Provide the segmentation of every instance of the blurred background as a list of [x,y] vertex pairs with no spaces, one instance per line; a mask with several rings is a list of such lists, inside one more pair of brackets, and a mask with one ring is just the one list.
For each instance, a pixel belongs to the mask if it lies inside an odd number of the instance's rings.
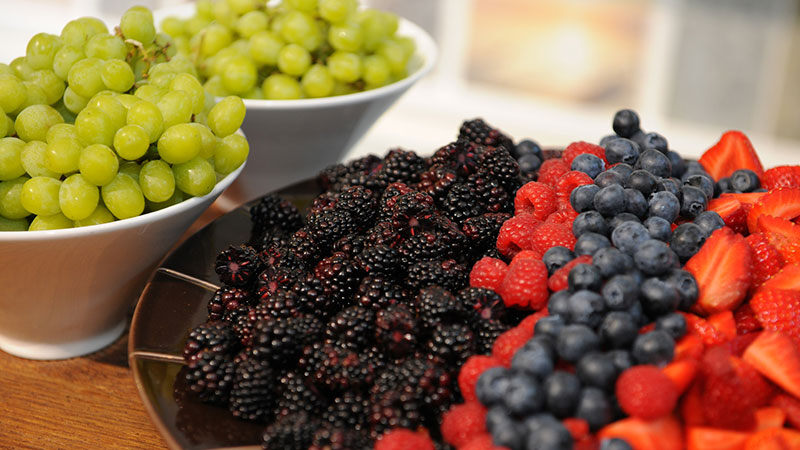
[[[741,129],[749,135],[766,166],[800,161],[800,0],[369,0],[364,4],[398,13],[425,27],[439,43],[440,57],[436,69],[383,116],[348,156],[385,152],[390,147],[401,147],[429,153],[455,138],[462,120],[479,116],[518,139],[529,137],[548,147],[562,146],[576,140],[596,141],[610,132],[613,113],[624,106],[638,110],[644,130],[661,132],[670,142],[670,147],[686,155],[700,155],[727,129]],[[58,33],[69,19],[90,14],[115,24],[126,8],[137,3],[154,8],[186,2],[178,0],[0,0],[6,14],[0,15],[0,61],[7,62],[24,53],[28,38],[40,31]]]

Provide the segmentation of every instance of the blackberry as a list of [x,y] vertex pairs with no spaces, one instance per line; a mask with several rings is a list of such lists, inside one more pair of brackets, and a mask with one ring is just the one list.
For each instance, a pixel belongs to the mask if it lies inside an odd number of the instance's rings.
[[363,277],[362,273],[358,266],[343,253],[337,252],[328,257],[321,260],[314,269],[314,276],[322,282],[323,292],[325,296],[338,305],[338,309],[341,309],[350,303],[353,295]]
[[457,223],[462,223],[466,219],[477,216],[483,212],[478,201],[478,195],[467,183],[460,183],[452,186],[448,193],[444,202],[443,208],[448,218]]
[[391,217],[391,211],[396,203],[398,198],[403,195],[416,191],[406,184],[401,182],[397,182],[388,185],[381,195],[379,203],[379,212],[378,221],[385,221]]
[[494,343],[498,336],[511,328],[511,326],[497,320],[491,319],[489,320],[480,320],[474,323],[473,328],[475,335],[475,350],[477,354],[491,354]]
[[279,379],[277,406],[275,411],[277,417],[299,413],[306,413],[312,416],[318,415],[324,407],[324,399],[315,388],[314,386],[306,382],[305,378],[299,375],[295,372],[290,371],[282,375]]
[[341,238],[334,243],[331,248],[332,253],[340,252],[345,254],[347,257],[352,258],[361,253],[367,243],[365,236],[360,234],[350,234],[352,235],[347,235]]
[[374,440],[387,431],[394,428],[401,428],[416,429],[423,424],[424,418],[422,415],[422,400],[413,395],[399,390],[389,390],[385,392],[380,392],[372,394],[370,402],[371,406],[369,421],[371,428],[371,436]]
[[427,349],[429,353],[441,359],[454,367],[459,367],[465,362],[467,358],[475,353],[476,345],[474,334],[468,326],[456,323],[450,324],[439,324],[432,330],[430,339],[427,343]]
[[323,318],[338,311],[340,309],[335,302],[325,295],[323,282],[310,274],[299,280],[291,287],[291,291],[297,295],[297,303],[301,305],[308,305],[308,311],[312,311],[319,317]]
[[442,259],[446,258],[453,254],[458,247],[451,246],[448,237],[441,233],[434,231],[418,231],[404,239],[397,249],[401,256],[401,260],[404,265],[412,264],[415,262],[423,260]]
[[335,192],[339,192],[351,186],[357,185],[369,187],[371,189],[380,186],[376,183],[375,176],[383,163],[383,159],[375,155],[369,155],[352,161],[346,165],[342,164],[337,164],[329,167],[322,171],[319,176],[320,183],[324,189]]
[[308,315],[281,319],[269,318],[258,321],[253,329],[252,348],[252,356],[257,359],[269,361],[274,365],[280,367],[291,367],[297,360],[303,346],[315,340],[322,330],[322,324],[316,317]]
[[328,323],[325,333],[328,338],[355,346],[355,348],[366,348],[372,342],[375,331],[375,312],[370,308],[356,305],[346,308],[333,317]]
[[356,304],[375,310],[379,310],[385,308],[390,305],[406,303],[408,295],[407,291],[400,286],[396,281],[387,278],[383,276],[367,276],[362,280],[355,297]]
[[415,191],[398,196],[388,209],[387,213],[390,214],[392,226],[399,232],[404,235],[413,236],[418,230],[423,229],[428,225],[436,210],[435,204],[433,198],[428,195]]
[[295,255],[291,248],[290,243],[291,235],[268,235],[261,241],[261,250],[259,253],[259,257],[265,268],[275,267],[294,271],[304,269],[303,263]]
[[459,130],[459,139],[465,139],[480,145],[495,147],[503,147],[510,151],[514,148],[513,140],[499,130],[492,127],[480,118],[475,119],[463,122]]
[[480,153],[484,150],[484,147],[475,142],[471,142],[465,138],[461,138],[456,141],[446,145],[437,150],[430,158],[431,164],[439,165],[447,167],[452,170],[458,175],[464,177],[468,176],[473,173],[478,169],[478,162]]
[[462,303],[459,302],[453,294],[440,286],[433,285],[420,290],[415,300],[414,305],[416,310],[417,316],[422,322],[425,327],[431,330],[443,322],[448,323],[458,322],[465,317],[467,312]]
[[408,268],[408,285],[415,289],[420,289],[432,285],[439,285],[451,291],[457,291],[466,286],[468,282],[468,271],[463,265],[459,264],[453,259],[441,261],[434,260],[418,262]]
[[484,173],[477,173],[469,178],[467,182],[474,190],[478,200],[487,212],[492,213],[509,213],[513,212],[513,194],[521,183],[515,183],[509,188],[504,187],[500,181],[490,177]]
[[297,269],[289,269],[276,266],[266,266],[266,268],[259,273],[256,279],[254,293],[256,298],[260,301],[264,301],[275,295],[279,291],[290,289],[297,279],[304,271]]
[[435,200],[437,204],[442,205],[450,189],[458,180],[455,170],[440,164],[436,164],[431,167],[420,175],[420,180],[416,187],[419,191],[431,196]]
[[369,436],[365,433],[354,430],[341,428],[336,428],[331,425],[327,424],[318,429],[313,435],[312,442],[307,450],[364,450],[373,448]]
[[256,358],[246,358],[236,366],[228,404],[230,412],[236,417],[244,420],[264,422],[270,418],[276,400],[274,390],[275,378],[274,373],[269,362],[260,360]]
[[371,275],[379,274],[384,275],[391,276],[395,275],[400,267],[400,260],[398,252],[393,248],[386,245],[377,244],[366,246],[355,258],[355,262],[366,274]]
[[223,320],[227,319],[232,311],[242,306],[246,306],[252,303],[252,297],[249,291],[241,288],[227,286],[223,286],[218,289],[210,300],[207,306],[209,321]]
[[393,248],[399,244],[402,241],[403,237],[390,221],[382,221],[377,224],[366,232],[366,241],[375,246],[382,245]]
[[299,211],[293,204],[286,200],[275,194],[270,194],[263,197],[254,205],[249,209],[252,227],[252,235],[259,236],[274,228],[286,233],[291,233],[302,227],[304,224],[303,218]]
[[352,186],[341,193],[336,204],[336,208],[351,213],[358,227],[364,227],[372,223],[374,220],[378,205],[372,191],[362,186]]
[[369,399],[364,397],[361,393],[347,391],[334,398],[322,414],[322,421],[327,422],[335,428],[350,429],[358,431],[366,431],[370,407]]
[[223,405],[227,403],[234,376],[234,363],[227,355],[211,351],[201,351],[187,362],[185,377],[186,382],[191,392],[204,402],[209,403]]
[[256,252],[252,247],[244,245],[238,246],[231,246],[217,256],[215,264],[215,271],[218,275],[221,282],[228,285],[238,287],[244,287],[249,285],[256,277],[260,270],[259,258]]
[[344,164],[338,163],[337,164],[331,165],[321,171],[318,176],[318,180],[322,188],[328,191],[338,191],[346,182],[348,178],[349,172],[348,168]]
[[324,211],[333,209],[338,201],[338,196],[336,192],[330,191],[326,191],[314,198],[312,200],[311,204],[309,208],[308,215],[316,214],[320,213]]
[[385,156],[383,165],[376,176],[378,180],[385,183],[386,185],[397,182],[401,182],[409,184],[418,182],[420,173],[426,169],[424,159],[418,156],[415,152],[398,149],[393,149]]
[[501,297],[491,289],[469,287],[459,292],[457,297],[459,301],[470,314],[468,323],[473,324],[479,321],[490,320],[494,320],[502,322],[508,318],[508,311]]
[[306,229],[314,242],[322,250],[326,249],[342,237],[358,232],[358,224],[351,212],[333,208],[335,209],[328,209],[308,215]]
[[482,166],[481,171],[486,177],[497,181],[504,187],[512,191],[516,191],[521,185],[521,180],[519,166],[506,148],[502,147],[490,149],[482,153],[480,161]]
[[327,343],[320,346],[312,346],[308,354],[304,354],[300,361],[300,365],[314,385],[319,388],[332,393],[348,391],[355,391],[366,388],[373,382],[375,374],[375,366],[367,358],[344,346]]
[[379,345],[392,356],[400,358],[410,354],[416,346],[417,322],[413,313],[405,305],[393,305],[377,312],[375,324],[376,328],[376,339]]
[[223,356],[233,354],[238,348],[238,341],[235,334],[229,325],[223,322],[215,321],[199,324],[190,332],[183,349],[183,355],[184,359],[187,363],[197,358],[201,352],[205,351]]
[[468,245],[472,249],[474,254],[480,254],[495,247],[499,232],[504,222],[513,216],[508,213],[488,213],[467,219],[463,223],[461,229],[468,241]]
[[[268,317],[277,318],[297,317],[301,312],[302,305],[299,304],[297,295],[290,291],[280,289],[271,294],[264,296],[257,305],[253,307],[250,315],[260,319]],[[302,310],[309,311],[313,311],[307,306]]]
[[263,434],[261,445],[263,449],[270,450],[307,450],[311,444],[314,432],[319,428],[319,421],[305,413],[296,413],[280,417],[267,427]]
[[321,249],[310,232],[305,229],[300,229],[291,236],[289,243],[289,247],[292,252],[294,257],[306,267],[313,266],[318,260]]

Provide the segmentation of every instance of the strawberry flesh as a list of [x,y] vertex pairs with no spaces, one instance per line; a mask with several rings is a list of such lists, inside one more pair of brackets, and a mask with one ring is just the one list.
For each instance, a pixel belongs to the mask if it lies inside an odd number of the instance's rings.
[[757,226],[757,220],[759,216],[764,215],[779,217],[790,220],[800,216],[800,188],[783,188],[769,193],[760,199],[753,207],[748,214],[747,221],[748,230],[752,233],[758,231]]
[[742,359],[749,364],[764,376],[797,398],[800,398],[800,354],[791,338],[774,331],[764,331],[744,352]]
[[725,132],[717,143],[703,154],[699,160],[700,163],[715,180],[730,176],[735,170],[744,169],[750,169],[760,177],[764,172],[763,167],[750,141],[744,133],[735,130]]

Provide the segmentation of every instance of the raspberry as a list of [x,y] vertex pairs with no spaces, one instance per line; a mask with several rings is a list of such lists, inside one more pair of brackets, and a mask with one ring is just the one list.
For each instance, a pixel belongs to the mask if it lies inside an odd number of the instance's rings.
[[549,315],[547,308],[544,308],[534,313],[529,315],[522,320],[517,326],[518,327],[524,328],[532,334],[534,333],[534,328],[536,324],[540,319]]
[[650,365],[641,365],[632,367],[621,374],[616,383],[616,394],[620,407],[628,414],[646,420],[657,419],[670,413],[676,405],[678,397],[678,392],[674,384],[658,367]]
[[497,249],[505,256],[512,257],[521,250],[531,249],[531,239],[534,231],[541,222],[531,214],[520,214],[506,221],[501,228],[497,240]]
[[490,433],[484,433],[475,436],[466,444],[460,447],[459,446],[459,450],[503,450],[508,449],[505,447],[501,447],[494,445],[493,439]]
[[512,264],[516,261],[524,259],[535,259],[542,260],[542,254],[536,250],[522,250],[513,257],[511,262]]
[[523,327],[515,327],[501,334],[496,340],[492,348],[492,355],[505,366],[508,367],[515,352],[527,342],[533,335],[533,331]]
[[578,214],[572,207],[571,205],[564,205],[559,207],[557,211],[549,215],[545,222],[546,223],[553,223],[565,225],[571,229],[574,221]]
[[434,444],[427,435],[422,433],[403,428],[395,428],[381,436],[375,443],[374,450],[435,450]]
[[461,447],[469,442],[476,436],[486,432],[485,420],[486,410],[478,401],[472,401],[463,404],[453,405],[453,407],[443,415],[440,429],[444,440],[449,443],[457,447]]
[[579,441],[590,435],[589,424],[585,420],[578,418],[567,418],[562,421],[562,423],[565,427],[571,434],[574,441]]
[[543,223],[537,227],[531,234],[530,241],[533,249],[537,250],[543,254],[552,247],[559,246],[567,247],[571,250],[574,249],[576,240],[572,232],[571,228],[561,224],[549,223]]
[[475,387],[478,379],[483,372],[489,368],[504,365],[498,360],[492,356],[480,355],[475,355],[468,358],[461,368],[458,377],[458,386],[465,401],[476,401]]
[[738,308],[734,313],[734,319],[736,323],[737,334],[741,335],[761,330],[763,328],[756,316],[749,303],[745,303]]
[[558,159],[548,159],[544,161],[540,167],[538,174],[538,182],[555,187],[556,182],[560,176],[569,171],[569,167],[562,160],[557,158]]
[[749,245],[752,251],[753,259],[753,285],[758,286],[778,272],[783,266],[785,262],[783,257],[778,251],[770,242],[767,236],[763,233],[758,232],[750,235],[745,239]]
[[569,171],[561,176],[557,181],[556,186],[556,194],[559,205],[570,205],[570,197],[572,190],[581,185],[594,184],[594,180],[585,173],[577,171]]
[[556,211],[556,192],[551,186],[538,182],[529,182],[522,186],[517,192],[514,199],[515,214],[530,213],[536,218],[543,221],[552,213]]
[[605,156],[605,151],[603,147],[583,141],[577,141],[579,142],[574,142],[568,145],[564,151],[562,157],[564,164],[568,167],[570,167],[573,159],[580,154],[589,153],[599,157],[607,164]]
[[470,273],[470,287],[476,287],[497,290],[508,272],[508,266],[501,260],[489,257],[484,257],[476,262]]
[[521,259],[511,264],[505,277],[498,290],[506,306],[516,306],[538,310],[546,306],[548,298],[547,281],[548,272],[545,265],[541,260],[533,259]]
[[588,255],[583,255],[574,259],[551,275],[548,281],[548,287],[550,291],[554,292],[566,289],[568,286],[568,276],[573,267],[582,263],[591,264],[592,260],[592,257]]

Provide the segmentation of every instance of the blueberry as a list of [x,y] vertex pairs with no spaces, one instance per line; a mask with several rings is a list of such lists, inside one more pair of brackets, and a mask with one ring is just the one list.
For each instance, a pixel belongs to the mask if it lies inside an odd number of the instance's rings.
[[624,189],[625,201],[625,206],[626,212],[633,214],[641,219],[645,217],[648,209],[648,203],[643,194],[635,189],[627,188]]
[[572,415],[577,405],[581,390],[581,384],[577,376],[571,373],[562,371],[555,371],[545,379],[543,386],[545,397],[546,408],[557,417],[562,418],[568,417]]
[[649,216],[657,216],[663,218],[671,223],[676,220],[680,212],[680,203],[677,197],[671,193],[666,191],[661,191],[651,194],[649,201],[649,208],[648,212]]
[[602,278],[607,279],[617,274],[629,271],[633,266],[633,260],[629,255],[622,253],[617,247],[606,247],[600,249],[593,254],[592,263],[600,271]]
[[624,349],[615,349],[608,352],[607,353],[611,359],[617,369],[618,372],[621,373],[634,365],[631,355],[629,351]]
[[637,300],[633,304],[627,311],[633,317],[636,322],[640,327],[646,325],[652,321],[645,314],[641,302]]
[[593,200],[594,209],[604,216],[608,217],[612,217],[617,214],[621,213],[625,211],[625,198],[623,186],[618,185],[610,185],[600,190],[595,196]]
[[602,276],[597,268],[591,264],[582,263],[574,266],[570,271],[567,278],[569,290],[573,292],[580,290],[599,290],[603,281]]
[[580,359],[576,365],[576,373],[584,386],[593,386],[608,391],[613,391],[618,372],[613,361],[607,354],[599,352],[592,352]]
[[598,145],[604,147],[610,142],[613,140],[620,139],[620,136],[619,136],[615,134],[609,134],[611,135],[607,135],[600,139]]
[[627,187],[639,190],[644,196],[648,196],[655,190],[657,179],[653,174],[645,170],[638,169],[632,171],[627,179],[625,187]]
[[544,159],[542,150],[540,146],[536,142],[529,139],[524,139],[517,144],[513,152],[513,156],[518,159],[524,155],[531,154],[538,157],[540,160]]
[[684,180],[684,184],[692,186],[701,189],[706,196],[706,198],[714,198],[714,182],[710,175],[702,174],[694,174],[689,176]]
[[588,175],[592,178],[594,178],[599,174],[605,170],[605,164],[603,160],[593,154],[587,153],[576,155],[571,164],[570,170],[582,172]]
[[638,334],[639,327],[631,314],[625,311],[612,311],[606,315],[601,324],[598,332],[602,340],[611,348],[628,348],[633,342]]
[[681,190],[682,184],[679,179],[673,178],[662,178],[657,181],[655,191],[665,191],[670,192],[674,195],[680,200],[681,198]]
[[682,176],[686,169],[685,163],[682,157],[677,152],[673,151],[669,151],[665,154],[670,161],[672,169],[671,174],[672,177],[680,178]]
[[641,223],[629,221],[621,224],[615,228],[611,235],[611,240],[615,247],[628,254],[633,255],[642,243],[650,238],[646,228]]
[[491,433],[494,444],[507,447],[511,449],[521,449],[522,447],[526,432],[525,428],[522,423],[511,417],[504,407],[500,406],[496,406],[490,408],[487,412],[485,421],[487,430]]
[[686,169],[684,175],[688,176],[689,175],[701,174],[708,175],[708,174],[704,167],[698,161],[694,160],[685,160],[685,165]]
[[593,328],[599,325],[602,321],[605,308],[604,300],[602,296],[594,292],[587,290],[579,290],[571,295],[569,300],[570,310],[569,318],[571,323],[583,324]]
[[600,444],[600,450],[635,450],[628,442],[623,439],[619,438],[611,438],[602,440]]
[[536,378],[523,372],[515,372],[509,379],[505,394],[503,403],[509,412],[518,417],[526,416],[540,411],[544,404],[544,394]]
[[570,204],[576,212],[580,213],[594,209],[593,201],[596,194],[600,191],[600,187],[594,184],[588,184],[576,187],[570,194]]
[[550,275],[562,267],[575,258],[575,254],[568,248],[561,246],[554,246],[547,250],[543,256],[542,259],[546,266]]
[[665,155],[668,151],[668,143],[665,137],[658,133],[653,132],[646,133],[643,141],[645,144],[643,150],[650,149],[656,150]]
[[717,212],[708,210],[701,213],[692,221],[703,230],[707,237],[711,235],[711,233],[717,229],[723,228],[725,224],[723,220]]
[[561,316],[555,315],[548,315],[538,320],[534,327],[534,334],[537,336],[546,336],[555,340],[565,324]]
[[619,138],[609,142],[604,146],[606,158],[610,164],[623,163],[633,165],[637,162],[640,152],[639,145],[631,140],[623,138]]
[[705,211],[708,203],[708,198],[701,189],[690,185],[684,185],[682,188],[682,197],[680,213],[682,217],[690,218],[694,218],[704,211]]
[[606,236],[597,233],[587,232],[581,235],[577,240],[575,246],[575,254],[580,255],[592,255],[600,249],[612,246],[609,240]]
[[695,303],[699,295],[699,288],[693,275],[685,270],[677,269],[672,269],[663,279],[675,288],[679,297],[679,304],[678,309],[683,310],[689,310]]
[[715,195],[717,196],[722,193],[726,193],[735,192],[731,182],[731,178],[725,177],[717,181],[715,185]]
[[670,313],[660,317],[656,320],[655,329],[666,331],[673,339],[678,340],[686,334],[687,328],[687,323],[685,318],[682,314],[676,313]]
[[549,414],[541,414],[532,417],[525,421],[525,425],[528,431],[528,435],[525,444],[525,450],[569,450],[573,448],[573,439],[568,429],[559,421]]
[[613,420],[611,403],[604,392],[600,389],[593,387],[585,387],[581,393],[575,415],[578,418],[584,419],[588,423],[591,430],[596,430],[609,423]]
[[655,277],[646,279],[642,284],[640,288],[641,293],[640,298],[644,312],[651,318],[656,318],[673,311],[679,306],[680,298],[677,291],[673,285]]
[[671,225],[667,220],[657,216],[653,216],[646,219],[643,224],[652,238],[667,242],[668,242],[672,234]]
[[535,336],[531,338],[523,345],[522,349],[546,354],[552,361],[555,357],[555,342],[554,338],[548,335],[541,335],[539,336]]
[[751,170],[747,169],[740,169],[735,171],[734,171],[730,178],[733,189],[740,192],[751,192],[761,187],[759,179],[757,174]]
[[573,221],[572,229],[574,236],[579,237],[585,233],[592,232],[607,236],[609,233],[608,225],[602,215],[596,211],[587,211],[579,214]]
[[652,148],[643,151],[640,156],[634,168],[645,170],[657,177],[667,177],[671,176],[671,165],[670,161],[665,154],[658,150]]
[[638,131],[640,131],[640,122],[638,114],[634,111],[630,109],[623,109],[616,112],[613,119],[612,126],[613,129],[616,134],[624,138],[629,138],[634,135]]
[[670,239],[670,246],[678,256],[681,262],[686,261],[699,251],[706,238],[704,230],[699,226],[693,223],[683,223],[674,230]]
[[541,349],[521,349],[516,352],[512,358],[511,364],[511,368],[518,372],[522,372],[535,377],[543,378],[550,374],[553,370],[554,366],[553,359],[544,351]]
[[602,295],[606,306],[609,310],[618,311],[627,310],[632,307],[637,300],[639,295],[639,286],[634,276],[627,274],[620,274],[612,277],[602,286]]
[[522,173],[532,173],[536,171],[541,167],[542,161],[539,157],[533,154],[525,154],[518,157],[517,161],[519,168]]
[[634,260],[636,267],[644,273],[650,275],[660,275],[667,272],[678,264],[678,257],[668,246],[664,241],[653,239],[649,239],[641,244],[634,254]]
[[620,225],[625,222],[629,222],[641,223],[641,220],[635,215],[627,212],[623,212],[607,220],[608,228],[612,231]]
[[619,174],[624,180],[627,180],[631,174],[633,170],[633,166],[628,164],[620,163],[608,169],[608,171],[612,171]]
[[548,313],[551,315],[557,315],[563,318],[569,318],[569,298],[571,294],[567,289],[552,293],[548,301]]
[[597,350],[600,345],[600,339],[596,333],[588,326],[580,324],[570,324],[563,328],[558,337],[556,344],[556,350],[559,357],[571,363],[577,362],[582,356],[589,352]]
[[479,401],[484,405],[489,407],[502,402],[508,382],[509,371],[503,367],[493,367],[483,372],[478,379],[476,383],[476,395]]
[[634,342],[632,352],[633,358],[640,364],[662,365],[673,360],[675,343],[673,339],[667,332],[660,330],[653,331],[639,335]]
[[594,181],[597,186],[601,188],[606,187],[613,184],[623,185],[626,179],[626,178],[617,172],[609,170],[606,170],[595,177]]

